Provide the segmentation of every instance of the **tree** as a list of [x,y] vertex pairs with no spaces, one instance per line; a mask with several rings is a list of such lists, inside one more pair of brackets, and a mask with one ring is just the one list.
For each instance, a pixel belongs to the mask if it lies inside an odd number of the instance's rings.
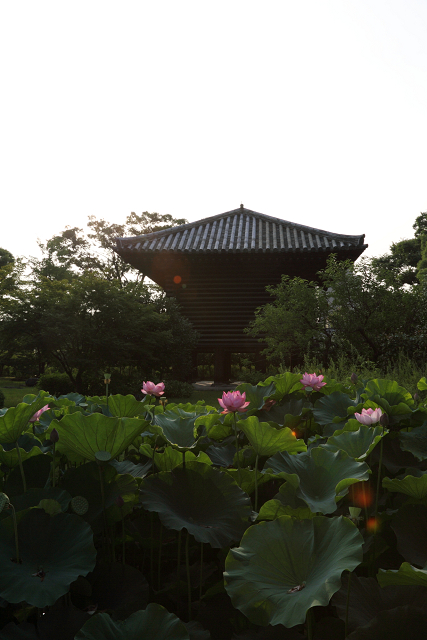
[[133,287],[123,288],[116,282],[110,282],[91,273],[76,277],[71,280],[52,280],[43,276],[29,288],[21,290],[3,302],[0,319],[0,333],[2,340],[14,345],[19,349],[37,355],[42,371],[45,364],[53,365],[68,375],[77,391],[84,391],[84,381],[87,376],[99,375],[100,371],[118,367],[131,367],[142,376],[149,378],[155,371],[163,375],[168,372],[178,373],[170,361],[169,354],[176,358],[180,352],[182,369],[189,365],[185,362],[197,338],[189,322],[179,316],[176,305],[160,299],[153,300],[151,291],[142,283],[134,283]]
[[[427,238],[427,212],[423,212],[417,217],[413,226],[415,233],[414,238],[402,240],[396,243],[392,243],[389,253],[373,259],[372,266],[380,275],[390,283],[394,283],[399,286],[406,285],[413,285],[419,283],[419,272],[427,266],[427,258],[425,245]],[[421,264],[423,256],[426,262]]]
[[[282,282],[276,287],[267,287],[275,300],[258,310],[255,319],[248,330],[251,335],[257,336],[268,344],[264,352],[271,361],[292,364],[299,357],[308,352],[327,365],[329,357],[335,357],[344,351],[355,350],[365,358],[382,364],[398,355],[400,349],[413,358],[415,352],[421,362],[427,353],[427,338],[424,334],[427,326],[427,307],[424,287],[407,288],[391,286],[388,280],[381,278],[378,269],[372,267],[372,261],[363,258],[357,265],[350,261],[338,262],[333,256],[328,262],[327,268],[319,273],[319,283],[310,282],[297,278],[282,277]],[[417,352],[414,348],[413,336],[417,336]]]

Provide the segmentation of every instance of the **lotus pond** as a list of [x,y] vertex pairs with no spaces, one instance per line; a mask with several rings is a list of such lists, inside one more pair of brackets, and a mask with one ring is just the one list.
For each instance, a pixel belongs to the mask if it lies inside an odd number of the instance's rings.
[[[354,380],[350,386],[325,378],[325,385],[302,385],[300,374],[284,373],[255,386],[240,384],[242,413],[234,409],[226,413],[205,404],[175,404],[147,395],[141,403],[130,395],[107,395],[98,398],[72,394],[56,398],[43,391],[26,397],[18,406],[0,410],[0,453],[2,492],[0,496],[0,638],[28,640],[163,640],[296,640],[301,638],[333,640],[418,639],[427,635],[427,405],[390,379]],[[425,377],[417,384],[421,393],[427,390]]]

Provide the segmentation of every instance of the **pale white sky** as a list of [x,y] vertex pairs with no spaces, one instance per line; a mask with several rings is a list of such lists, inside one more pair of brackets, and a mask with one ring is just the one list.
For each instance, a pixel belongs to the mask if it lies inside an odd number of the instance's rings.
[[385,253],[392,241],[411,236],[414,218],[427,208],[427,0],[199,0],[101,1],[96,0],[0,2],[1,135],[0,140],[0,245],[16,255],[38,255],[37,237],[45,241],[69,225],[84,227],[90,214],[121,224],[130,212],[155,211],[194,221],[244,205],[261,213],[344,234],[366,234],[369,256]]

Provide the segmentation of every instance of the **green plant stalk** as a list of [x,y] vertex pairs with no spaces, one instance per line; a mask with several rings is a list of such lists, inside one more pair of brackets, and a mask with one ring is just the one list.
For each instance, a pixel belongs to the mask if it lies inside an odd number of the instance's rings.
[[183,467],[185,470],[185,451],[182,452],[183,460]]
[[255,501],[254,508],[255,512],[258,512],[258,483],[257,478],[258,468],[258,464],[259,454],[256,455],[255,466]]
[[200,576],[199,595],[199,601],[201,600],[202,596],[202,592],[203,572],[203,553],[204,549],[203,547],[203,543],[201,543],[200,563],[201,567],[200,568]]
[[153,590],[154,588],[154,550],[153,546],[154,540],[154,535],[153,512],[150,512],[150,579]]
[[108,388],[109,386],[107,382],[106,385],[106,401],[107,411],[108,409]]
[[162,548],[162,547],[163,525],[160,522],[160,533],[159,544],[158,565],[158,574],[157,578],[158,586],[158,590],[160,590],[161,586],[161,568]]
[[191,583],[190,576],[189,553],[189,543],[190,535],[187,530],[186,543],[186,547],[185,551],[186,557],[186,570],[187,584],[188,606],[188,620],[191,621]]
[[54,441],[53,446],[53,451],[52,470],[52,487],[55,487],[55,448],[56,444]]
[[380,447],[380,452],[378,470],[377,484],[376,488],[375,509],[375,526],[373,540],[373,555],[372,562],[375,563],[376,551],[376,542],[378,518],[378,508],[379,492],[381,477],[381,472],[383,452],[383,438],[381,438]]
[[365,483],[363,481],[362,485],[363,503],[364,507],[365,519],[365,526],[368,520],[368,515],[366,499],[365,487]]
[[108,529],[106,512],[105,505],[105,494],[103,477],[102,468],[100,464],[98,464],[99,477],[101,494],[103,514],[104,524],[104,538],[107,542],[108,545]]
[[122,562],[124,566],[125,564],[125,551],[126,547],[125,540],[125,526],[123,513],[121,508],[122,524]]
[[19,550],[18,537],[17,525],[16,514],[15,509],[12,503],[10,503],[9,506],[12,510],[12,516],[14,531],[15,542],[16,556],[16,561],[19,565],[21,561],[20,558]]
[[17,441],[16,440],[15,445],[18,456],[18,461],[20,469],[21,476],[23,484],[23,488],[24,492],[24,494],[27,490],[26,480],[21,457],[20,450],[19,446]]
[[306,615],[307,635],[307,639],[309,640],[313,640],[313,617],[312,610],[311,608],[307,610]]
[[233,418],[235,438],[236,453],[237,459],[238,474],[239,480],[239,486],[241,483],[241,472],[239,456],[239,448],[237,432],[236,417],[236,412],[233,412]]
[[345,638],[347,638],[348,632],[348,616],[349,612],[350,592],[350,587],[352,572],[349,571],[348,580],[347,595],[346,602],[345,623]]
[[177,612],[179,612],[180,606],[180,570],[181,550],[181,546],[182,530],[179,531],[178,540],[177,562]]

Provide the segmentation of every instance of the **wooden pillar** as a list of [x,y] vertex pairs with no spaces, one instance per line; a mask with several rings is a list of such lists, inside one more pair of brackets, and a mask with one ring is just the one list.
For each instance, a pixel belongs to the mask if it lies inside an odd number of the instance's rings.
[[231,352],[227,350],[223,347],[218,347],[215,349],[214,360],[214,384],[226,384],[229,382],[231,374]]

